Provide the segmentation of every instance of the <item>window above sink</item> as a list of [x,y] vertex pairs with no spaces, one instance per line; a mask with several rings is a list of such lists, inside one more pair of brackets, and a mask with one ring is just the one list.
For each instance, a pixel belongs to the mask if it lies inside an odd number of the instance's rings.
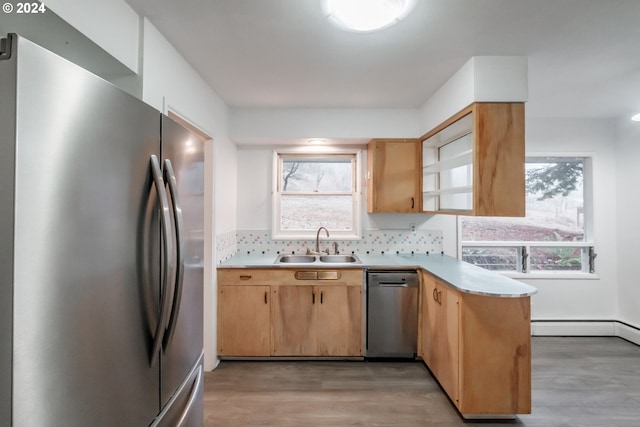
[[318,227],[325,226],[331,230],[332,237],[343,239],[356,239],[361,237],[360,220],[360,150],[333,150],[327,153],[309,153],[274,151],[273,159],[272,218],[272,239],[298,239],[315,238]]

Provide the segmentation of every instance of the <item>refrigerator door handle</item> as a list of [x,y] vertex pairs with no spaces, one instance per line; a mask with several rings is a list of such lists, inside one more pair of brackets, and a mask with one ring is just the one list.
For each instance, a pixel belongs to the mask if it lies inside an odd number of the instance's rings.
[[203,369],[198,367],[198,372],[197,376],[196,381],[192,389],[191,394],[182,414],[177,422],[176,427],[182,427],[191,411],[191,408],[196,404],[196,400],[198,396],[201,385],[202,379],[203,373],[202,375]]
[[165,158],[164,163],[165,180],[168,185],[172,203],[176,242],[176,246],[177,268],[175,276],[175,282],[173,299],[168,327],[163,340],[163,349],[166,350],[170,343],[174,334],[180,308],[183,288],[184,268],[184,231],[182,210],[179,203],[176,177],[170,160]]
[[163,330],[169,315],[169,291],[168,287],[173,254],[173,244],[171,236],[170,211],[162,173],[158,159],[155,155],[151,155],[150,161],[152,173],[157,195],[161,206],[160,219],[162,231],[163,252],[163,267],[161,287],[161,295],[160,314],[155,331],[150,358],[150,365],[153,366],[158,357],[164,334]]

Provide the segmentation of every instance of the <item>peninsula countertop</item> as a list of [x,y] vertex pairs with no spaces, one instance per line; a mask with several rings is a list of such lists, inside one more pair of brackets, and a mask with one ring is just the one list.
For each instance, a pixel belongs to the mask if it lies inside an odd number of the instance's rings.
[[220,268],[285,268],[289,269],[312,268],[332,269],[351,268],[362,268],[371,270],[409,268],[422,269],[442,280],[461,292],[496,297],[510,297],[514,298],[531,296],[537,292],[536,288],[516,280],[443,254],[383,254],[375,255],[355,253],[362,263],[315,264],[303,263],[275,263],[278,254],[236,254],[216,266]]

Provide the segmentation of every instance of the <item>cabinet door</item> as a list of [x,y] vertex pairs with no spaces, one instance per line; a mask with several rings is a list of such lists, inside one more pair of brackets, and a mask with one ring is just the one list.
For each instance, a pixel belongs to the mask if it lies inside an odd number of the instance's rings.
[[436,287],[437,291],[437,306],[435,322],[437,326],[434,342],[433,364],[438,367],[436,375],[441,385],[454,402],[458,405],[459,399],[459,302],[457,292],[445,285],[438,283]]
[[435,375],[435,368],[434,363],[436,346],[435,341],[437,333],[437,326],[436,317],[439,310],[437,302],[437,283],[431,275],[424,273],[422,274],[421,317],[420,355]]
[[317,315],[316,320],[317,356],[362,356],[362,286],[320,286],[315,288],[317,297],[316,304]]
[[418,140],[406,139],[398,140],[374,140],[369,143],[368,152],[368,167],[369,171],[368,190],[368,212],[419,212],[420,205],[418,198],[420,193],[420,145]]
[[315,317],[315,307],[319,302],[319,296],[312,286],[298,285],[290,286],[274,286],[272,291],[273,299],[272,338],[273,345],[272,356],[312,356],[316,354]]
[[218,298],[218,354],[222,356],[268,356],[270,352],[270,287],[247,285],[229,286],[223,285],[219,287]]
[[456,291],[441,283],[435,278],[428,274],[423,274],[422,313],[421,356],[448,395],[457,403],[459,398],[459,299]]
[[422,143],[422,210],[429,213],[462,214],[484,216],[525,216],[525,156],[524,103],[489,103],[477,102],[465,108],[426,134]]

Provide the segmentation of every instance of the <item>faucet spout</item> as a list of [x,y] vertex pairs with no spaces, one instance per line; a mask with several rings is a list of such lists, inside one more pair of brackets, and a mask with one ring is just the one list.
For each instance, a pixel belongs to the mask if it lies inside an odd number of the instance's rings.
[[320,231],[324,229],[324,230],[326,233],[326,237],[329,237],[330,235],[328,230],[323,226],[321,226],[317,231],[315,247],[315,253],[318,254],[320,253],[319,244],[319,239]]

